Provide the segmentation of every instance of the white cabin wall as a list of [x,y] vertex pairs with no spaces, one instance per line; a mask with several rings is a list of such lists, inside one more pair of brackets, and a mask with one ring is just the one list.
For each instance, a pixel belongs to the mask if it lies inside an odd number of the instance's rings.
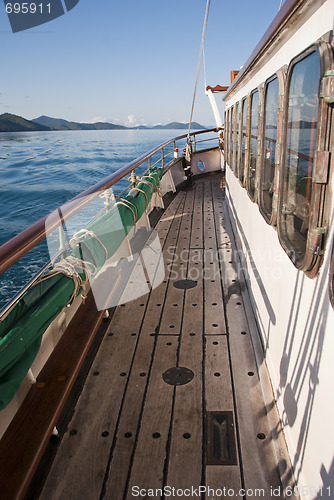
[[297,270],[280,246],[275,229],[267,224],[260,213],[257,205],[250,200],[245,189],[241,188],[238,180],[228,166],[226,173],[227,181],[226,194],[231,217],[245,261],[244,266],[254,311],[258,323],[275,396],[282,421],[291,459],[295,469],[296,478],[300,487],[307,486],[309,494],[302,497],[310,499],[317,498],[311,492],[311,486],[318,488],[324,484],[326,474],[333,466],[332,446],[327,445],[334,442],[332,418],[334,411],[334,402],[331,396],[334,377],[334,312],[329,300],[328,287],[328,276],[331,253],[331,248],[327,248],[326,257],[319,276],[312,280],[302,272]]

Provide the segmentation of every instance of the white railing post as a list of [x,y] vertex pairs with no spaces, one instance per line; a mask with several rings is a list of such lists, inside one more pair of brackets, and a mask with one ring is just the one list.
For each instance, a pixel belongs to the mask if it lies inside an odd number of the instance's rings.
[[61,253],[61,258],[65,258],[66,256],[66,238],[64,228],[64,224],[63,221],[59,227],[59,250]]

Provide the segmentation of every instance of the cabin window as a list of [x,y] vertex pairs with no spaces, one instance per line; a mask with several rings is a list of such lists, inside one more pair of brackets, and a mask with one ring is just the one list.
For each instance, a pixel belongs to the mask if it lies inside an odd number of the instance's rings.
[[226,110],[225,113],[225,117],[224,134],[225,142],[224,140],[225,154],[225,163],[228,163],[229,153],[230,148],[229,139],[229,128],[228,123],[230,110]]
[[247,114],[247,100],[245,97],[242,102],[242,130],[241,151],[239,167],[239,179],[241,184],[243,184],[244,180],[245,159],[246,143],[246,136]]
[[230,109],[230,119],[229,123],[230,135],[230,150],[229,161],[230,167],[233,171],[233,166],[234,142],[234,138],[233,121],[234,111],[234,107],[233,105]]
[[279,224],[280,234],[295,265],[300,268],[306,254],[312,191],[313,166],[315,149],[319,98],[318,100],[320,73],[320,59],[318,51],[314,51],[294,64],[290,70],[288,80],[286,139],[283,163],[280,210],[280,220]]
[[257,154],[258,132],[258,117],[259,95],[259,91],[254,91],[251,97],[251,113],[250,136],[250,155],[248,172],[247,185],[248,192],[252,200],[254,200],[256,183],[256,172]]
[[233,169],[236,176],[237,174],[237,170],[238,150],[239,130],[239,104],[238,102],[235,106],[234,131],[235,129],[234,140],[234,146],[233,165]]
[[274,192],[275,165],[275,157],[277,137],[277,124],[278,102],[278,93],[279,87],[277,78],[274,78],[267,84],[265,93],[264,114],[264,125],[263,156],[263,162],[261,171],[260,190],[260,205],[262,213],[267,221],[269,223],[272,215],[273,194]]

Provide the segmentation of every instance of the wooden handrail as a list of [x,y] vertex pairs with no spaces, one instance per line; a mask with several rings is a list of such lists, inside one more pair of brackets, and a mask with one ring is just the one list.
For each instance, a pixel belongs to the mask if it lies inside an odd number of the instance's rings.
[[[23,231],[4,244],[0,248],[0,274],[8,269],[23,256],[42,241],[65,221],[71,217],[95,198],[103,191],[110,188],[153,155],[162,149],[175,141],[187,138],[186,134],[173,138],[157,146],[139,157],[81,193]],[[191,133],[190,136],[212,132],[217,132],[218,128],[213,128]],[[47,219],[48,223],[47,233],[45,226]]]

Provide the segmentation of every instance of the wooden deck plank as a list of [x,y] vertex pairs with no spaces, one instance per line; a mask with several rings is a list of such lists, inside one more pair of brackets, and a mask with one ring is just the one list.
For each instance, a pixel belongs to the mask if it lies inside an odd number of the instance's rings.
[[[203,399],[202,394],[203,376],[202,372],[203,360],[203,341],[202,337],[203,319],[203,293],[202,280],[199,279],[197,287],[186,290],[185,295],[185,303],[178,359],[178,366],[190,369],[194,374],[193,380],[189,383],[182,386],[176,387],[170,450],[169,456],[167,484],[179,489],[187,489],[201,484],[202,470],[203,414]],[[195,249],[190,251],[189,258],[188,275],[192,276],[192,271],[197,269],[198,260],[202,258],[202,250]]]
[[242,485],[240,479],[240,471],[237,471],[236,466],[216,466],[212,465],[206,467],[206,500],[224,500],[227,498],[232,498],[238,500],[242,500],[246,497],[243,495],[239,495]]
[[192,221],[192,216],[195,193],[194,189],[186,191],[186,196],[183,215],[180,224],[179,234],[174,247],[170,246],[167,250],[169,254],[169,259],[170,279],[165,302],[164,313],[161,323],[160,334],[180,334],[183,308],[182,306],[184,298],[184,290],[175,287],[174,283],[180,280],[185,280],[187,273],[187,269],[189,257],[189,250]]
[[148,384],[150,380],[150,374],[152,359],[152,353],[154,354],[156,338],[155,331],[160,320],[161,310],[156,304],[162,302],[165,294],[166,284],[162,284],[152,292],[146,315],[143,324],[125,396],[116,435],[116,442],[114,450],[112,450],[112,457],[110,465],[108,468],[108,477],[104,488],[108,498],[121,499],[125,491],[130,467],[140,420],[145,393]]
[[164,468],[166,457],[166,448],[169,437],[170,424],[172,411],[174,387],[164,382],[162,375],[167,369],[176,366],[177,360],[178,336],[157,336],[156,347],[152,369],[150,377],[150,384],[148,388],[134,457],[126,498],[133,499],[132,488],[137,487],[146,489],[153,488],[162,488],[164,480]]
[[[154,362],[160,376],[157,381],[152,380],[152,384],[146,398],[141,430],[138,439],[128,492],[129,494],[134,484],[144,484],[143,488],[162,487],[164,461],[166,457],[167,424],[169,429],[174,393],[174,388],[161,380],[162,367],[171,367],[177,365],[177,356],[178,342],[177,337],[169,337],[166,333],[180,334],[183,309],[183,303],[185,292],[172,286],[173,280],[186,278],[189,255],[189,246],[191,230],[192,214],[194,199],[194,190],[186,191],[186,198],[184,208],[184,215],[180,225],[171,266],[170,280],[167,292],[159,331],[160,335],[156,349],[160,346],[164,346],[166,350],[156,350]],[[152,440],[153,429],[152,424],[152,416],[158,411],[160,426],[165,429],[164,436],[154,441],[154,447],[155,453],[153,466],[150,461],[149,470],[154,466],[155,474],[150,471],[151,483],[148,478],[145,484],[145,473],[147,476],[147,463],[143,464],[140,458],[147,449],[147,439]],[[167,395],[164,399],[167,407],[156,408],[156,397],[154,390],[170,396],[170,402]],[[172,345],[175,344],[175,362],[170,361],[164,365],[164,352],[170,356],[173,351]],[[152,481],[152,475],[160,477],[160,480]],[[153,366],[152,371],[152,377],[156,376]],[[170,255],[170,249],[166,249]],[[147,460],[153,458],[149,456]],[[145,413],[147,416],[145,421]]]
[[191,231],[190,248],[194,249],[198,249],[203,248],[203,183],[197,183],[196,181],[195,188],[195,196],[193,209],[192,226]]
[[206,218],[204,228],[204,287],[205,293],[204,297],[205,303],[205,334],[226,334],[226,325],[224,309],[224,303],[222,290],[220,254],[218,251],[216,235],[216,228],[213,205],[211,183],[214,182],[211,178],[205,183],[204,194],[204,209]]
[[[234,399],[233,395],[227,339],[226,335],[220,335],[216,336],[210,335],[206,337],[205,364],[205,398],[207,411],[232,411],[234,415]],[[239,491],[242,486],[240,469],[239,465],[206,465],[206,486],[212,488],[215,492],[225,486],[227,490]],[[209,499],[224,498],[224,496],[218,496],[214,494],[207,494],[205,498]],[[235,441],[237,444],[237,437],[235,434]],[[234,429],[236,423],[234,420]]]
[[[232,386],[230,362],[228,348],[228,340],[226,335],[206,335],[205,362],[205,391],[206,411],[232,411],[234,416],[234,399]],[[205,252],[205,269],[210,268],[210,272],[206,274],[206,280],[210,280],[210,286],[206,287],[205,303],[206,307],[206,332],[212,331],[212,323],[224,322],[219,327],[218,333],[226,333],[224,307],[221,285],[222,264],[218,250],[216,232],[217,227],[211,185],[206,190],[207,201],[206,208],[209,217],[207,231],[205,251],[211,247],[209,252]],[[224,487],[232,492],[238,499],[237,493],[242,486],[240,465],[207,465],[205,473],[207,490],[206,499],[215,499],[226,498],[227,494],[220,494],[220,490]],[[211,269],[208,262],[213,262]],[[234,418],[234,426],[237,423]],[[235,440],[237,445],[237,434]],[[212,230],[214,226],[214,236]],[[211,235],[215,237],[207,238]]]
[[215,336],[210,335],[206,337],[205,362],[205,399],[207,411],[234,411],[234,404],[230,371],[230,364],[228,350],[227,340],[226,336],[221,335]]

